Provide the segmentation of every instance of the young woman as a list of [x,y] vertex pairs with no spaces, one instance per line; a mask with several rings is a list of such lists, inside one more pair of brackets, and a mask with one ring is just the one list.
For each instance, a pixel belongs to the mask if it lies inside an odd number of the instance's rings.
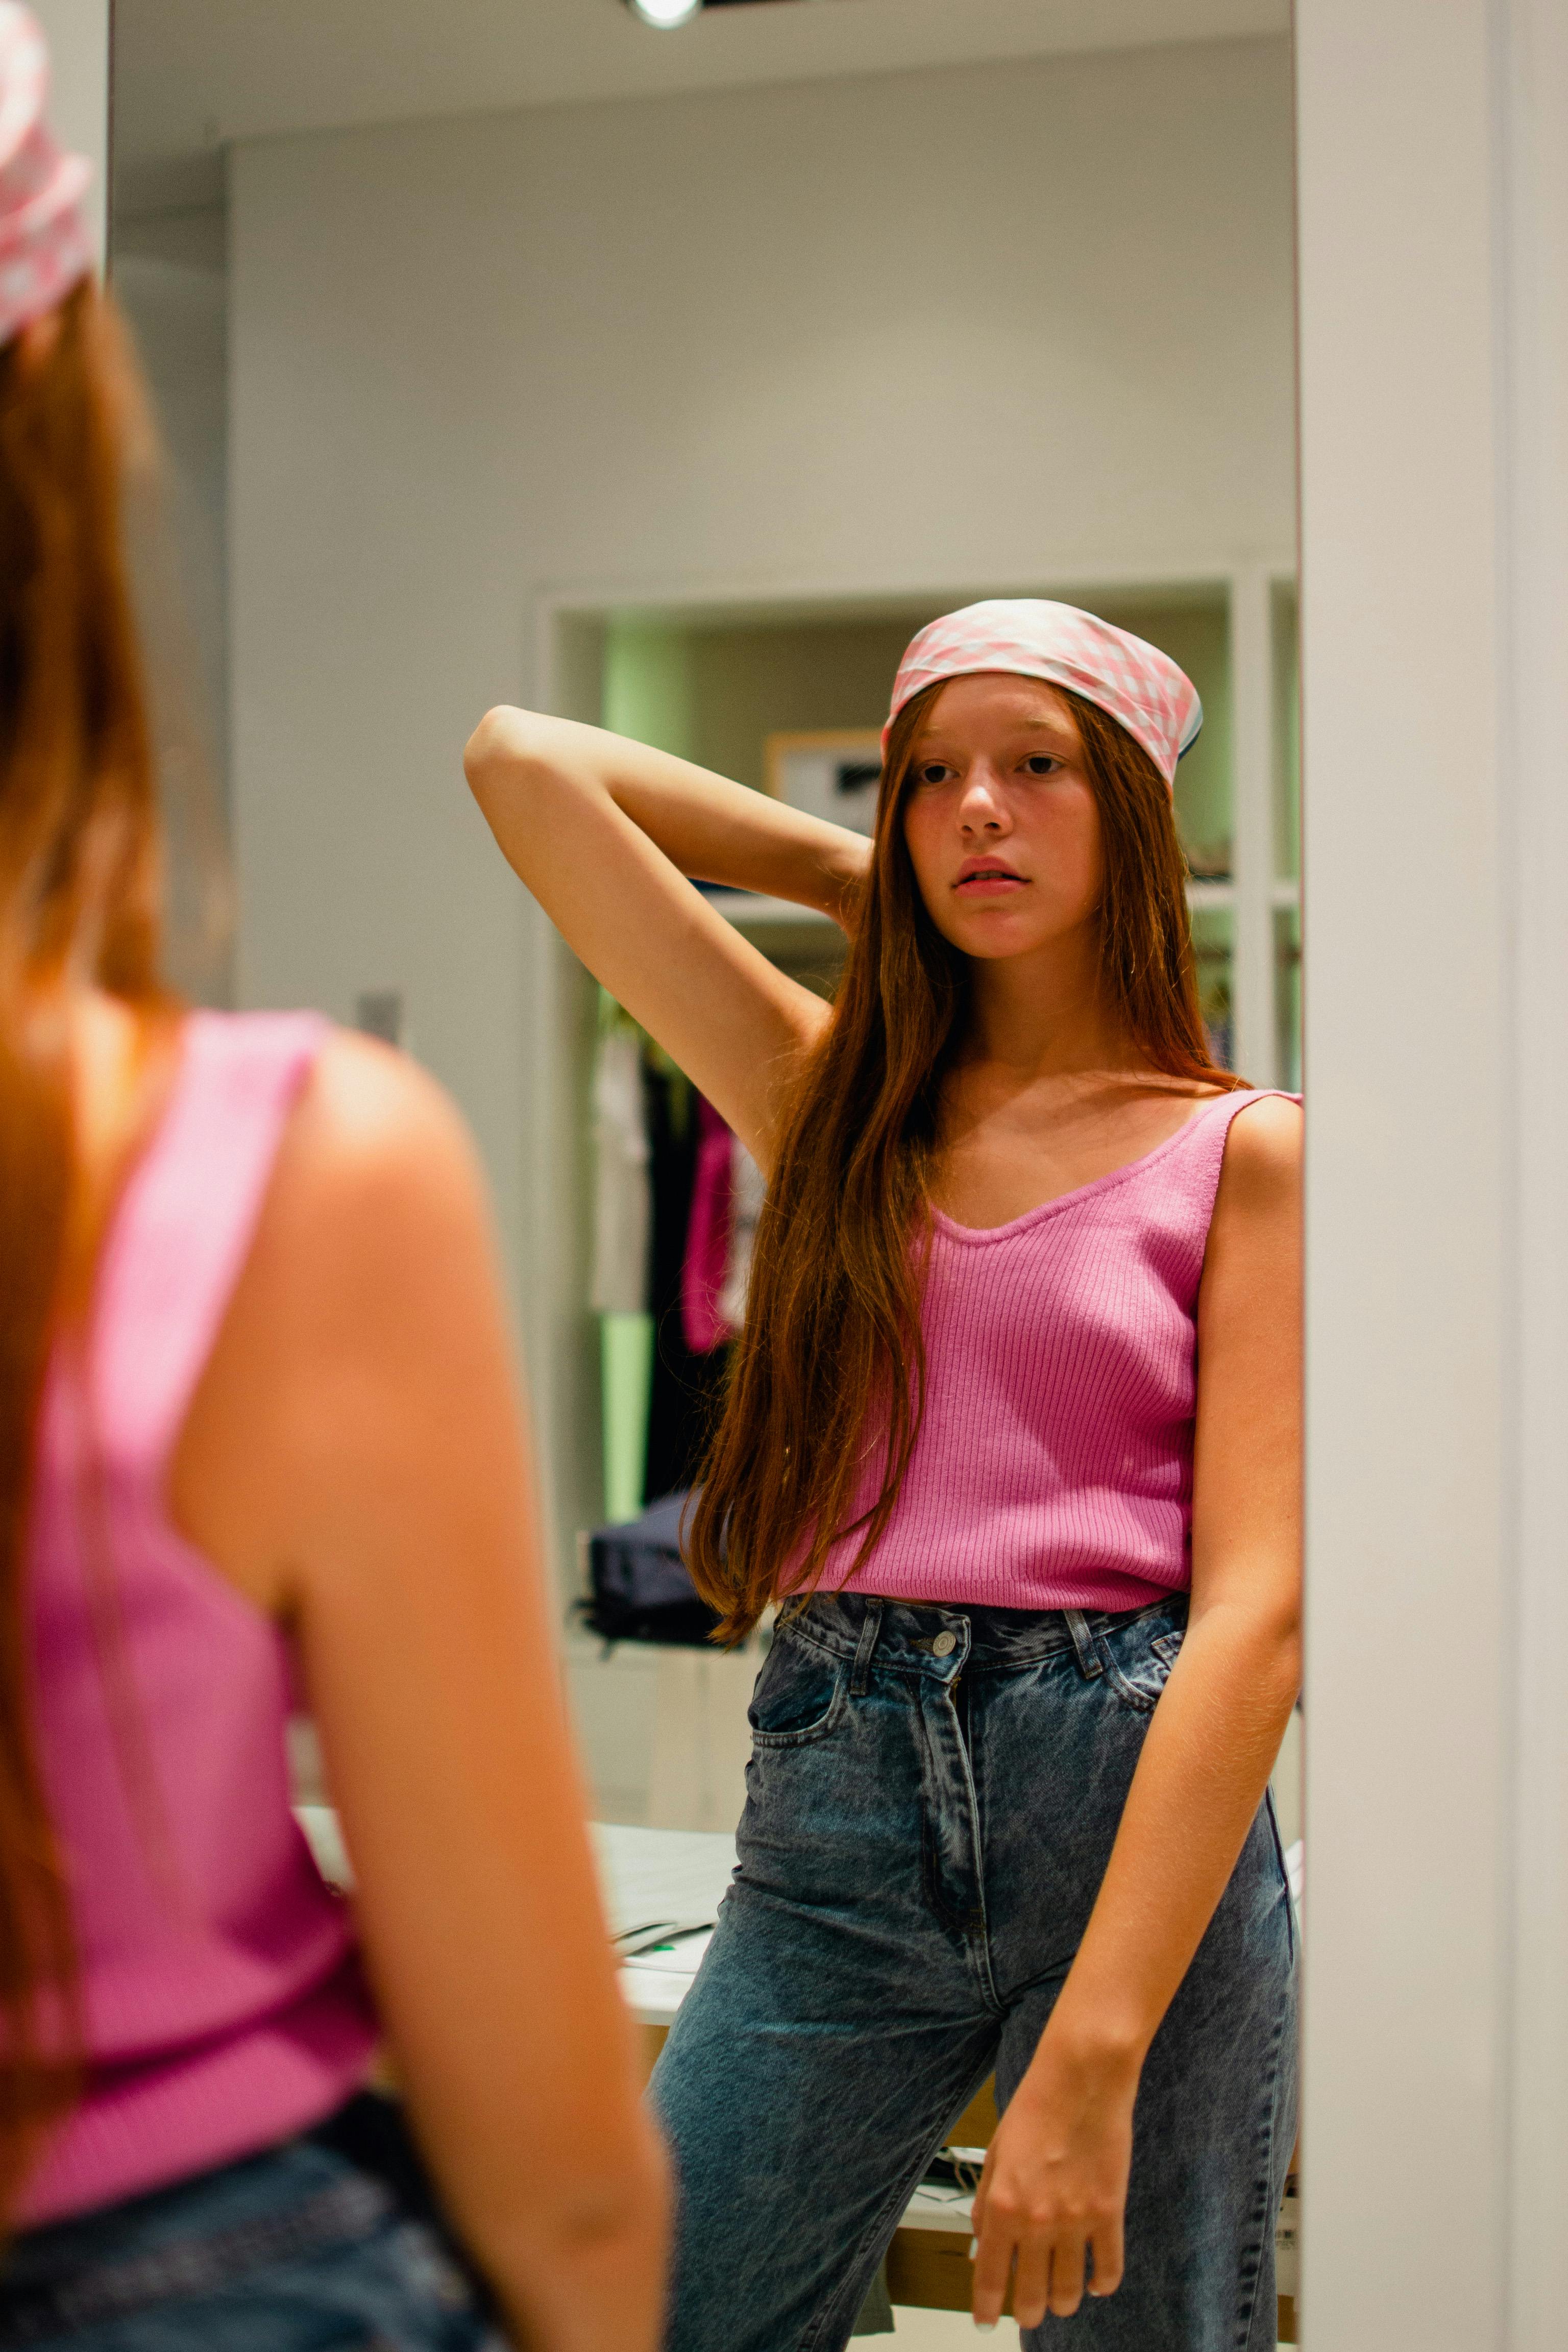
[[[734,1886],[654,2081],[680,2175],[675,2352],[823,2352],[840,2344],[931,2151],[994,2067],[1003,2115],[975,2201],[975,2319],[994,2326],[1009,2285],[1024,2329],[1126,2352],[1250,2352],[1274,2344],[1273,2229],[1294,2135],[1294,1927],[1266,1784],[1299,1685],[1299,1108],[1247,1091],[1213,1064],[1200,1020],[1170,784],[1201,714],[1189,681],[1156,649],[1073,608],[1023,600],[973,606],[918,635],[896,681],[873,844],[610,734],[511,709],[491,712],[468,745],[468,778],[508,858],[591,969],[679,1060],[770,1172],[744,1334],[691,1536],[695,1572],[734,1637],[786,1598],[753,1701],[754,1746]],[[833,912],[851,933],[847,973],[832,1011],[768,965],[684,877],[771,893]]]
[[[414,1066],[307,1015],[187,1013],[159,982],[154,887],[161,844],[118,517],[135,391],[76,205],[86,169],[54,148],[40,116],[47,58],[27,12],[0,0],[0,2343],[101,2352],[315,2352],[330,2345],[448,2352],[512,2341],[559,2352],[649,2352],[662,2315],[660,2158],[639,2109],[558,1696],[552,1622],[482,1190],[460,1123]],[[283,1743],[296,1671],[316,1716],[358,1880],[353,1915],[319,1877],[289,1810]],[[434,2200],[396,2108],[363,2087],[384,2030],[440,2197]]]

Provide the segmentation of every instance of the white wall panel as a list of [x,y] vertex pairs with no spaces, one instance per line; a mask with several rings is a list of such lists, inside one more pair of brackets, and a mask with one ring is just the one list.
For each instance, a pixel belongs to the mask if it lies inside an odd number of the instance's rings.
[[1562,2219],[1568,2192],[1568,1864],[1561,1677],[1567,1559],[1568,1274],[1563,1174],[1568,1138],[1564,927],[1568,488],[1560,435],[1568,391],[1568,40],[1553,0],[1298,0],[1309,1187],[1309,1502],[1306,2341],[1326,2352],[1554,2347],[1563,2342]]
[[56,136],[66,148],[87,156],[94,165],[94,181],[86,201],[101,263],[106,245],[110,64],[110,0],[29,0],[49,44],[52,74],[48,114]]
[[234,771],[242,896],[241,992],[252,1001],[311,1000],[344,1015],[359,987],[403,985],[420,1048],[456,1088],[480,1130],[510,1225],[521,1215],[522,908],[458,781],[463,732],[487,701],[531,690],[532,610],[542,590],[583,581],[816,590],[998,583],[1289,549],[1291,520],[1289,100],[1283,48],[1262,42],[487,118],[242,145],[233,160],[231,303]]
[[1568,2188],[1568,1722],[1559,1664],[1568,1654],[1568,16],[1558,0],[1512,0],[1500,13],[1500,242],[1505,259],[1504,436],[1505,756],[1515,787],[1510,820],[1516,1211],[1513,1286],[1518,1355],[1510,1404],[1515,1489],[1510,1521],[1518,1584],[1512,1620],[1515,1796],[1508,2341],[1520,2352],[1557,2352],[1566,2330],[1562,2251]]

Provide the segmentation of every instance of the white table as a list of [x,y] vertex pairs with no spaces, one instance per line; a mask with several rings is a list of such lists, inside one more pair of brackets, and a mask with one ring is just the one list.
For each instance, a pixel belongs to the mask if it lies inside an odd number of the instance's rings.
[[[612,1934],[619,1935],[653,1920],[714,1919],[735,1866],[735,1843],[731,1834],[594,1823],[592,1830],[603,1898]],[[710,1938],[710,1930],[679,1938],[669,1949],[654,1949],[621,1964],[620,1987],[633,2014],[644,2027],[668,2029],[689,1987]]]

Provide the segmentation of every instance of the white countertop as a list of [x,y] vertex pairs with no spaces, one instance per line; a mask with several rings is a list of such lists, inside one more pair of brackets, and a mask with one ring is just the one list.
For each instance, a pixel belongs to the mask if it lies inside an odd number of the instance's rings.
[[[613,1936],[663,1920],[680,1922],[714,1919],[735,1865],[733,1835],[595,1823],[590,1825],[605,1907]],[[704,1929],[622,1962],[621,1988],[635,2016],[645,2024],[669,2026],[691,1982],[710,1938],[710,1929]],[[324,1804],[303,1804],[294,1809],[323,1878],[345,1891],[353,1891],[353,1873],[334,1810]]]
[[[594,1824],[592,1831],[611,1933],[619,1934],[657,1920],[690,1921],[714,1918],[736,1864],[734,1840],[731,1834]],[[619,1974],[623,1993],[639,2023],[667,2026],[671,2023],[706,1950],[711,1929],[689,1934],[623,1962]]]

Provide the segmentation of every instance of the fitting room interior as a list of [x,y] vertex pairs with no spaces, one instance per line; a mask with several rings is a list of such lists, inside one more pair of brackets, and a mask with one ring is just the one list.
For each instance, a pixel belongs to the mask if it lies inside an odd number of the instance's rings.
[[[531,1379],[566,1675],[610,1882],[679,1914],[711,1904],[743,1795],[747,1697],[759,1654],[599,1637],[582,1622],[588,1535],[653,1501],[647,1430],[657,1349],[647,1298],[595,1292],[595,1066],[614,1013],[503,867],[462,787],[458,751],[477,715],[500,699],[602,721],[764,788],[790,791],[791,758],[849,788],[912,627],[973,597],[1043,593],[1087,605],[1164,646],[1199,685],[1207,724],[1177,783],[1205,1020],[1221,1057],[1258,1085],[1301,1086],[1303,1006],[1343,1124],[1404,1051],[1387,1029],[1421,954],[1372,785],[1318,787],[1310,697],[1303,806],[1298,541],[1298,266],[1309,307],[1352,232],[1296,168],[1298,121],[1322,122],[1334,75],[1401,84],[1396,40],[1432,57],[1408,7],[1366,58],[1346,10],[1286,0],[729,0],[662,31],[615,0],[389,0],[370,17],[350,0],[119,0],[114,11],[110,270],[153,385],[169,459],[170,514],[236,891],[231,950],[196,979],[214,1002],[310,1005],[403,1043],[452,1089],[478,1137],[495,1196]],[[1342,2148],[1362,2126],[1331,2091],[1343,1974],[1312,2004],[1304,2209],[1332,2164],[1315,2266],[1326,2347],[1530,2343],[1426,2302],[1349,2301]],[[933,2187],[889,2264],[897,2336],[932,2347],[961,2340],[964,2236]],[[824,918],[731,894],[724,911],[791,970],[831,989],[842,942]],[[1354,1710],[1323,1615],[1322,1765],[1354,1780]],[[1446,1810],[1440,1772],[1389,1730],[1382,1751],[1400,1818]],[[682,1952],[662,1951],[626,1976],[651,2038],[679,1995]],[[1301,1717],[1274,1778],[1281,1839],[1302,1858]],[[1359,1866],[1335,1879],[1334,1966],[1349,1970],[1347,1917],[1373,1883]],[[1298,2337],[1293,2199],[1280,2271],[1282,2340]],[[1345,543],[1323,563],[1323,680],[1338,657],[1327,595]],[[1313,1328],[1325,1352],[1356,1328],[1330,1301]],[[1306,342],[1310,595],[1314,350]],[[1324,1838],[1352,1836],[1343,1793],[1324,1795]],[[1510,1849],[1517,1812],[1494,1791],[1491,1836]],[[1398,1197],[1391,1158],[1370,1179],[1386,1219]],[[1302,818],[1314,919],[1302,966]],[[1477,1211],[1458,1180],[1447,1246]],[[1423,2279],[1413,2206],[1398,2258]],[[1374,171],[1329,142],[1317,170]],[[307,1739],[300,1739],[301,1798],[321,1806]],[[1432,106],[1462,107],[1458,80],[1436,76]],[[1330,866],[1354,872],[1342,927]],[[1355,1060],[1352,973],[1367,1038]]]

